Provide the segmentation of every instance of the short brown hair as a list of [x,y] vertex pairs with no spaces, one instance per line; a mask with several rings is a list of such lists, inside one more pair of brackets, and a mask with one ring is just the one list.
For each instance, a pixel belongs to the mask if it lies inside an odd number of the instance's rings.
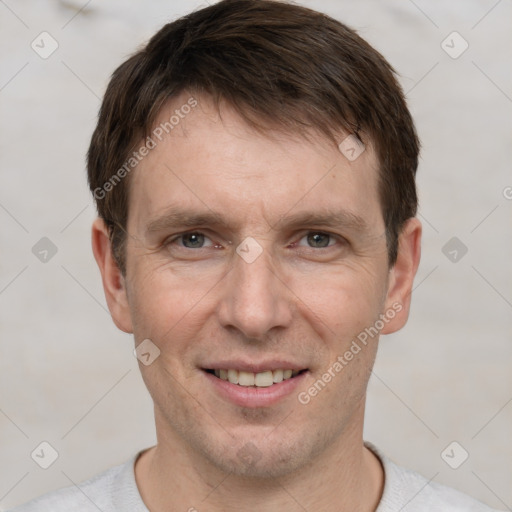
[[220,101],[226,101],[249,125],[262,132],[270,127],[305,134],[309,130],[317,131],[337,145],[340,130],[353,134],[374,147],[379,163],[379,193],[385,226],[390,267],[396,262],[399,232],[407,219],[416,215],[417,203],[415,176],[418,163],[419,141],[401,88],[389,63],[374,49],[347,26],[321,13],[296,5],[274,0],[223,0],[215,4],[194,12],[166,25],[154,35],[147,45],[117,68],[107,88],[88,153],[88,178],[99,212],[109,229],[114,255],[121,271],[125,272],[125,244],[129,197],[129,179],[120,179],[120,169],[136,145],[147,136],[158,113],[165,102],[185,91],[210,95],[218,107]]

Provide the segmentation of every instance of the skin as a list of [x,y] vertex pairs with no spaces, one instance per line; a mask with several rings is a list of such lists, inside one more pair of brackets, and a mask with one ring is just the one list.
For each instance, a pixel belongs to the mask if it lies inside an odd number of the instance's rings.
[[[100,218],[93,224],[92,245],[101,272],[107,302],[115,324],[125,332],[134,334],[136,345],[149,337],[161,353],[148,367],[139,362],[142,375],[154,402],[157,444],[138,458],[134,472],[141,495],[151,512],[197,509],[211,512],[250,510],[275,511],[374,511],[383,490],[384,474],[378,458],[364,446],[362,437],[366,389],[376,353],[379,336],[374,338],[306,405],[299,403],[297,394],[310,388],[349,347],[357,335],[398,303],[403,307],[380,333],[387,334],[398,330],[407,322],[412,285],[420,257],[421,224],[414,218],[406,222],[401,234],[397,263],[389,269],[383,218],[377,192],[377,161],[371,145],[352,163],[331,143],[312,133],[309,143],[299,134],[286,134],[269,130],[265,136],[254,131],[227,105],[221,105],[221,116],[207,97],[196,96],[200,104],[141,162],[131,176],[125,276],[113,259],[107,231]],[[270,407],[241,407],[220,396],[200,368],[220,357],[259,361],[277,358],[295,362],[308,370],[297,390]],[[193,213],[216,213],[224,222],[199,226],[168,225],[161,219],[172,209],[185,209]],[[326,225],[305,219],[291,226],[290,218],[305,212],[315,215],[327,211],[346,212],[340,224]],[[235,250],[246,237],[253,237],[263,249],[259,257],[248,264]],[[164,106],[157,124],[188,100],[187,93]],[[242,448],[257,454],[250,465],[239,455]],[[199,237],[178,237],[185,232],[200,233]]]

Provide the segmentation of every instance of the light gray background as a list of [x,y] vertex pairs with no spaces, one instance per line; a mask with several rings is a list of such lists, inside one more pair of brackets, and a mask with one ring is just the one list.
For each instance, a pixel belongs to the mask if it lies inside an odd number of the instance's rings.
[[[0,270],[0,507],[8,508],[47,491],[81,481],[155,443],[151,402],[133,356],[133,339],[115,329],[106,308],[98,271],[90,251],[90,224],[96,214],[85,181],[84,158],[102,95],[112,71],[165,22],[205,4],[199,0],[161,1],[59,1],[0,0],[1,103]],[[322,0],[298,2],[328,13],[354,27],[386,56],[399,73],[424,146],[418,178],[424,229],[423,257],[417,278],[410,321],[401,333],[382,338],[379,356],[369,388],[365,439],[372,441],[398,463],[415,469],[430,479],[456,487],[499,509],[512,508],[512,415],[511,274],[512,246],[510,232],[512,178],[510,174],[512,7],[510,1],[375,0],[349,1]],[[40,469],[29,456],[43,439],[56,448],[60,456],[48,470]],[[454,439],[469,452],[469,459],[455,471],[443,461],[440,454]],[[29,45],[44,30],[58,40],[59,48],[47,59],[40,58]],[[443,40],[455,30],[469,43],[469,48],[455,60],[440,47]],[[441,249],[455,235],[469,248],[467,254],[454,264]],[[59,251],[44,264],[30,250],[43,237],[50,238]]]

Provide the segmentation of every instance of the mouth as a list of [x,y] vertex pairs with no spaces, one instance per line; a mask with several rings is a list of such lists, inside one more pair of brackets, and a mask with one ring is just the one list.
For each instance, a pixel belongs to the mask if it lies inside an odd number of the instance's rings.
[[304,380],[309,372],[307,368],[294,369],[290,368],[279,368],[277,364],[275,368],[255,367],[252,373],[247,366],[244,370],[232,368],[202,368],[202,373],[209,383],[211,391],[220,398],[227,401],[236,406],[250,408],[268,407],[278,404],[287,397],[289,398],[298,392],[298,388],[304,385]]
[[284,369],[266,370],[255,373],[251,372],[233,369],[203,369],[208,373],[222,380],[232,384],[244,387],[263,388],[270,387],[297,376],[307,371],[307,369],[294,370],[290,369]]

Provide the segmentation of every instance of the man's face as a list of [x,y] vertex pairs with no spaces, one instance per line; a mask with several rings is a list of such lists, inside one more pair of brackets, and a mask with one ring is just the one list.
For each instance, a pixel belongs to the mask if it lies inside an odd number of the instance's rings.
[[[159,443],[174,443],[225,471],[249,475],[283,475],[302,466],[330,446],[361,435],[366,387],[376,351],[378,335],[372,339],[336,372],[332,365],[351,347],[352,341],[391,307],[390,287],[393,280],[388,264],[384,224],[378,197],[376,158],[370,146],[352,163],[337,149],[319,138],[312,142],[271,132],[265,137],[250,129],[227,105],[222,108],[222,120],[207,98],[197,98],[199,103],[138,166],[131,176],[125,285],[128,306],[112,314],[118,326],[134,333],[136,345],[148,338],[160,349],[160,354],[149,366],[140,365],[143,377],[154,401]],[[189,98],[184,95],[163,110],[157,124],[166,119]],[[254,373],[263,387],[244,386],[224,380],[226,369],[232,378],[249,383]],[[315,394],[307,390],[330,370],[332,379]],[[300,374],[269,386],[290,373],[279,370],[297,370]],[[386,327],[388,332],[399,327],[394,319]]]

